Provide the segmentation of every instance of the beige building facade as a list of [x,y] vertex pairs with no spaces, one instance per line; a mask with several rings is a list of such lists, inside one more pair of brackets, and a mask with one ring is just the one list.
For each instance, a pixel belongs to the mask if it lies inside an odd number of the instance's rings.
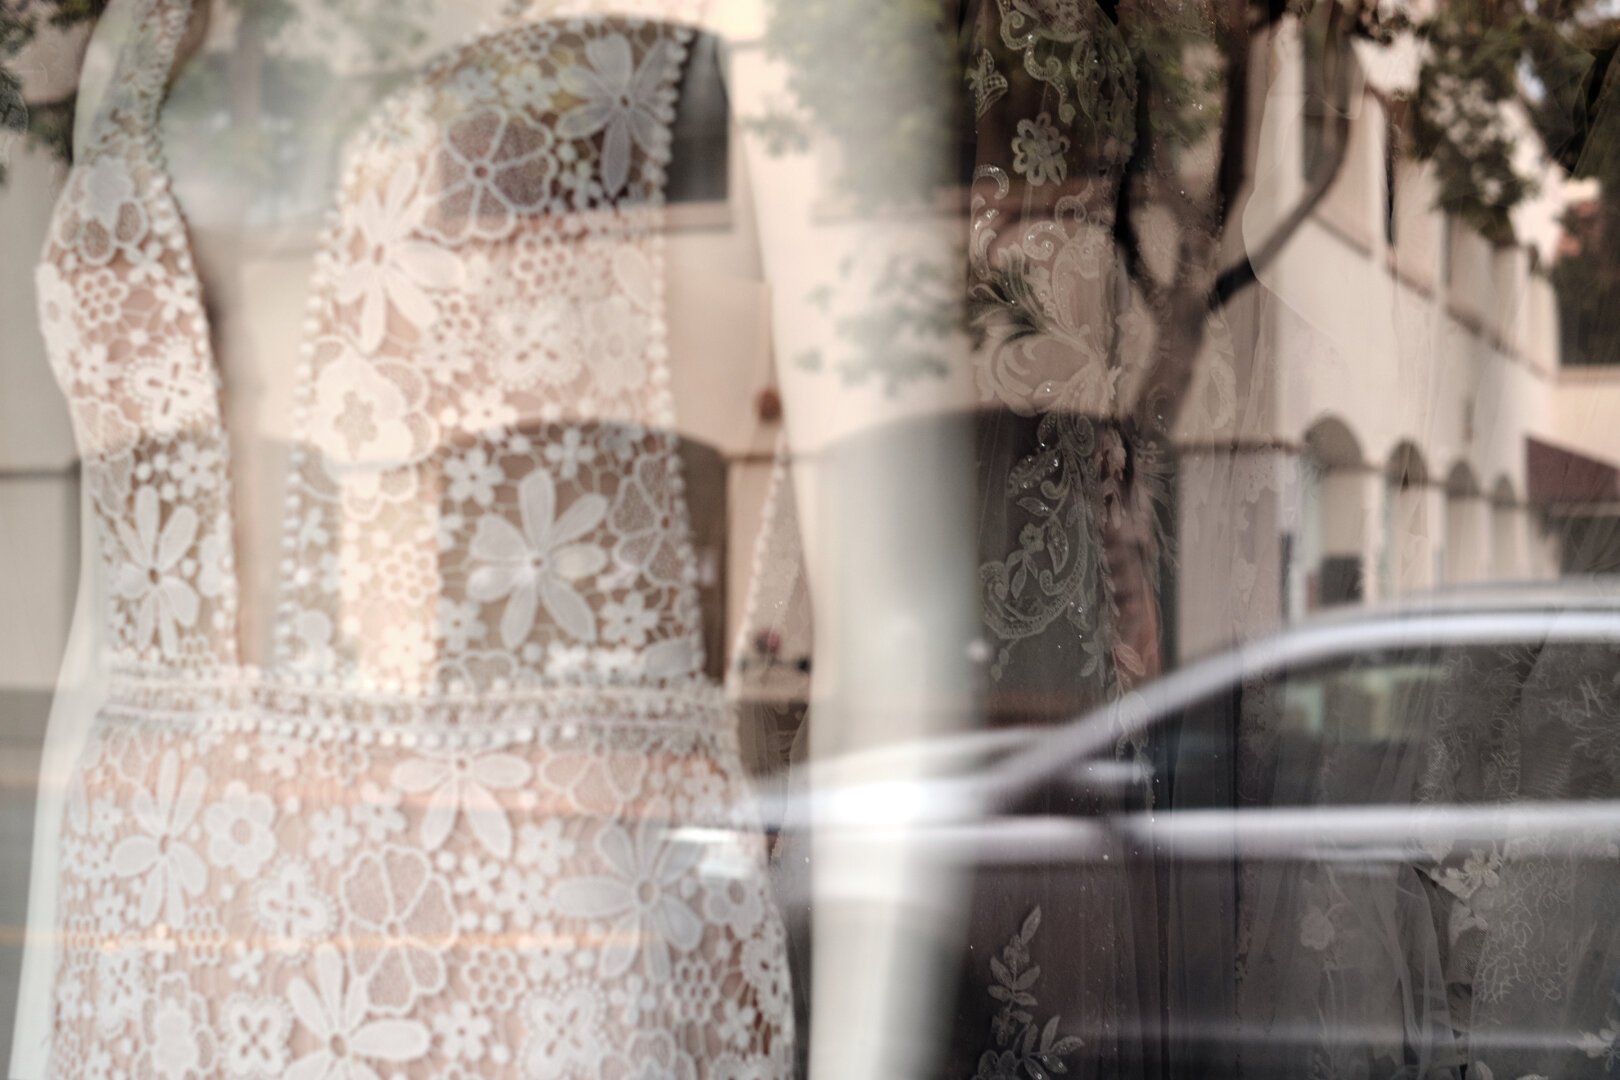
[[[1369,50],[1357,75],[1347,152],[1330,191],[1249,290],[1226,311],[1226,337],[1212,335],[1212,349],[1229,348],[1238,398],[1226,425],[1183,425],[1179,641],[1184,659],[1338,603],[1391,601],[1454,585],[1548,579],[1565,570],[1567,521],[1605,512],[1602,496],[1620,458],[1620,367],[1565,368],[1560,364],[1557,298],[1545,272],[1570,184],[1556,167],[1545,163],[1524,123],[1522,170],[1537,178],[1538,193],[1514,214],[1519,243],[1496,247],[1440,208],[1431,166],[1402,157],[1391,117],[1400,59]],[[1296,27],[1285,25],[1262,53],[1257,159],[1264,164],[1243,214],[1244,241],[1254,250],[1306,192],[1303,53]]]

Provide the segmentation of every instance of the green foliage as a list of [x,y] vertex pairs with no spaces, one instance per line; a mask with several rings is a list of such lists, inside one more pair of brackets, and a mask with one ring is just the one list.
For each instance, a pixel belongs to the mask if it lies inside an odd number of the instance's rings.
[[[911,381],[943,377],[948,374],[943,358],[949,337],[961,331],[960,281],[954,276],[955,262],[903,255],[887,256],[869,281],[842,291],[856,299],[848,312],[833,316],[840,345],[837,359],[830,364],[818,351],[798,357],[799,367],[812,371],[832,367],[849,386],[880,380],[885,391],[892,394]],[[806,299],[831,310],[835,290],[820,287]]]
[[1501,125],[1501,106],[1514,101],[1524,107],[1550,158],[1573,175],[1597,177],[1609,188],[1620,189],[1620,121],[1607,95],[1620,27],[1601,0],[1451,0],[1415,29],[1428,51],[1420,73],[1411,132],[1415,154],[1436,164],[1441,205],[1498,243],[1512,240],[1509,212],[1536,189],[1532,180],[1514,169],[1515,136]]
[[1573,176],[1598,180],[1601,194],[1594,202],[1572,208],[1563,221],[1566,237],[1549,275],[1559,301],[1562,362],[1573,365],[1620,363],[1620,261],[1613,239],[1620,234],[1620,97],[1615,96],[1620,24],[1604,0],[1453,0],[1419,29],[1432,50],[1422,70],[1413,132],[1418,152],[1436,163],[1441,205],[1499,243],[1513,239],[1507,215],[1534,187],[1512,167],[1513,141],[1495,125],[1484,106],[1516,100],[1525,108],[1549,158]]
[[38,25],[37,14],[31,15],[27,7],[8,7],[0,8],[0,59],[8,60],[14,57],[33,40],[37,33]]
[[[1614,155],[1620,152],[1610,118],[1608,131],[1599,130],[1604,111],[1598,106],[1604,80],[1620,34],[1620,24],[1612,20],[1596,20],[1584,15],[1580,19],[1536,20],[1527,27],[1525,46],[1526,70],[1535,84],[1527,102],[1536,127],[1551,157],[1573,175],[1616,174]],[[1600,165],[1595,158],[1609,159]]]
[[1156,148],[1180,150],[1197,145],[1218,130],[1223,122],[1222,96],[1226,75],[1223,61],[1215,55],[1214,30],[1200,4],[1149,5],[1143,0],[1132,0],[1120,6],[1120,28],[1134,66],[1144,73],[1153,104],[1149,116],[1149,130]]
[[[8,100],[8,92],[20,99],[22,81],[11,65],[46,25],[60,31],[95,22],[104,12],[107,0],[18,0],[0,7],[0,106]],[[430,0],[393,0],[359,5],[351,0],[318,0],[348,24],[374,64],[385,66],[419,46],[426,38],[423,28]],[[335,103],[326,121],[337,127],[355,120],[353,104],[342,105],[333,73],[316,58],[271,58],[264,71],[268,98],[284,101],[324,99]],[[64,162],[70,160],[76,96],[71,94],[61,100],[27,105],[26,137]],[[300,16],[300,5],[294,0],[223,0],[240,13],[240,34],[247,39],[269,40]],[[267,177],[272,153],[269,133],[263,130],[232,130],[220,142],[220,154],[229,154],[238,163],[260,161]],[[226,84],[228,74],[224,58],[204,58],[197,60],[199,84]],[[6,178],[0,161],[0,185]]]
[[1521,74],[1529,36],[1547,30],[1527,8],[1494,0],[1452,0],[1418,30],[1429,51],[1420,74],[1412,125],[1413,146],[1418,156],[1434,163],[1439,183],[1439,205],[1497,243],[1512,241],[1509,211],[1533,191],[1532,181],[1515,169],[1516,134],[1504,125],[1503,106],[1519,98]]
[[[879,3],[853,3],[848,0],[771,0],[765,46],[785,64],[795,102],[841,150],[835,182],[864,206],[913,199],[954,181],[961,119],[962,67],[951,6],[935,0],[885,0]],[[808,134],[780,114],[754,120],[784,145],[802,145]]]
[[[13,68],[16,58],[37,38],[42,22],[60,30],[95,22],[105,10],[107,0],[14,0],[0,6],[0,103],[21,115],[25,137],[65,162],[71,155],[74,95],[60,101],[23,105],[23,82]],[[8,178],[4,161],[0,161],[0,187]]]

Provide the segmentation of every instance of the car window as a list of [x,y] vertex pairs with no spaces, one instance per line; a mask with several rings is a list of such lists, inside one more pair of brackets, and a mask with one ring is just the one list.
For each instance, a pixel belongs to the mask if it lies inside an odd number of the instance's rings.
[[[1413,801],[1415,780],[1446,716],[1455,711],[1475,712],[1480,704],[1480,685],[1472,676],[1484,659],[1469,650],[1437,649],[1356,656],[1332,663],[1251,680],[1244,687],[1238,736],[1244,761],[1243,803],[1251,805],[1328,805],[1402,803]],[[1510,692],[1519,678],[1509,678],[1491,691]]]
[[1359,654],[1244,679],[1242,684],[1200,700],[1156,728],[1149,741],[1163,808],[1197,808],[1410,803],[1443,756],[1462,716],[1504,715],[1517,709],[1519,696],[1532,668],[1530,651],[1444,647]]
[[1238,685],[1195,702],[1152,727],[1144,750],[1154,769],[1155,804],[1167,808],[1365,805],[1426,805],[1615,797],[1620,764],[1620,644],[1612,642],[1556,642],[1378,651],[1249,678]]

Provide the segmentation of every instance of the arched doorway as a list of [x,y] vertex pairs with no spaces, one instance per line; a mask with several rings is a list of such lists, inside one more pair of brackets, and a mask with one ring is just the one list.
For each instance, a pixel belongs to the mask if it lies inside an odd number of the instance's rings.
[[1521,580],[1525,576],[1523,541],[1519,500],[1508,477],[1500,476],[1491,490],[1491,563],[1493,580]]
[[1445,516],[1443,561],[1444,579],[1447,583],[1466,583],[1486,581],[1495,576],[1492,562],[1493,530],[1492,508],[1484,493],[1472,468],[1467,462],[1457,462],[1447,476],[1445,487]]
[[1403,440],[1392,451],[1386,463],[1384,481],[1384,520],[1380,575],[1385,595],[1402,596],[1431,589],[1443,579],[1443,507],[1433,488],[1426,460],[1417,445]]
[[1377,503],[1369,498],[1369,471],[1359,439],[1341,419],[1330,416],[1319,419],[1305,434],[1298,469],[1298,509],[1296,539],[1290,565],[1289,614],[1293,618],[1321,608],[1360,601],[1367,597],[1370,527]]

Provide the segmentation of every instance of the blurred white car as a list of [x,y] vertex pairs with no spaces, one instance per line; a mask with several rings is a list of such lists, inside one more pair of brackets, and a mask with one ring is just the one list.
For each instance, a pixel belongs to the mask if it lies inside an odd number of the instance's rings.
[[[802,936],[809,897],[800,832],[807,820],[851,843],[904,841],[972,883],[963,975],[949,1070],[1040,1077],[1065,1068],[1070,1076],[1421,1077],[1603,1076],[1620,1065],[1620,934],[1589,931],[1620,913],[1620,588],[1605,581],[1461,591],[1323,617],[1189,665],[1063,727],[964,734],[840,761],[816,774],[813,795],[780,791],[764,797],[766,819],[786,831],[780,900]],[[1007,948],[1026,966],[1009,975]],[[1536,975],[1514,983],[1511,965]]]

